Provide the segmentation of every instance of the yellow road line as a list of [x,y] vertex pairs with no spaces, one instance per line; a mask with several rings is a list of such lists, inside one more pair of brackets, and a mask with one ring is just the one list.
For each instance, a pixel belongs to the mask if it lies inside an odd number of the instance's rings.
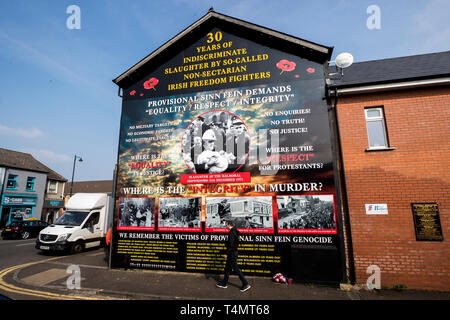
[[41,291],[22,288],[16,286],[6,282],[4,279],[6,275],[18,269],[24,268],[36,264],[43,263],[54,260],[62,258],[63,257],[54,257],[56,258],[51,258],[41,261],[33,262],[11,267],[5,269],[0,271],[0,289],[10,292],[26,295],[52,299],[71,300],[81,299],[82,300],[102,300],[104,299],[85,297],[81,296],[57,294],[48,292]]

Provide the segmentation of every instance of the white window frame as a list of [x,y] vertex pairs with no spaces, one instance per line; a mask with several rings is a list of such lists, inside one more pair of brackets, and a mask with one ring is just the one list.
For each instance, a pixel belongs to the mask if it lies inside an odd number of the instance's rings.
[[[58,182],[54,180],[50,180],[48,181],[47,192],[53,194],[57,194],[58,190]],[[55,191],[50,191],[50,185],[53,181],[55,184]]]
[[[364,109],[366,124],[366,128],[369,147],[369,149],[385,149],[389,148],[389,143],[387,134],[386,125],[384,114],[384,108],[380,106],[376,107],[367,107]],[[382,125],[385,145],[381,146],[372,146],[370,140],[369,129],[367,125],[370,122],[379,122],[377,121],[381,121]],[[369,111],[375,111],[373,110],[378,110],[380,114],[380,116],[374,117],[369,117],[368,114]]]

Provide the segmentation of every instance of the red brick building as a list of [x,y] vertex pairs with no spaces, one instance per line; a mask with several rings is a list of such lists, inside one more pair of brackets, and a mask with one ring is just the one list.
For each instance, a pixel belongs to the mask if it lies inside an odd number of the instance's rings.
[[[331,76],[331,89],[338,94],[336,108],[342,160],[342,168],[345,181],[343,217],[346,228],[346,255],[349,274],[359,284],[365,284],[370,274],[366,269],[371,265],[377,265],[381,272],[381,287],[406,286],[411,289],[450,290],[450,70],[450,52],[430,54],[357,63],[344,70],[344,75],[335,74]],[[443,239],[423,240],[417,235],[412,206],[416,203],[428,203],[438,210]],[[428,221],[428,226],[417,225],[439,234],[438,221]],[[381,214],[372,214],[370,205],[378,205]],[[337,72],[333,67],[329,72]]]

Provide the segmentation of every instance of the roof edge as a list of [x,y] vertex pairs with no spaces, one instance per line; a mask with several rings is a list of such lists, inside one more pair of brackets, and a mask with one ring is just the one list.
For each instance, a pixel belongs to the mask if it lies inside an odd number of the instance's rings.
[[[450,52],[450,50],[443,50],[445,51],[440,51],[424,53],[414,54],[405,56],[401,56],[389,57],[379,59],[375,59],[360,61],[354,61],[352,65],[377,62],[383,62],[395,60],[401,60],[407,58],[411,58],[434,55],[438,55]],[[329,64],[330,69],[331,68],[338,68],[333,60],[333,64]]]
[[386,85],[398,83],[414,82],[419,81],[438,79],[442,79],[450,77],[450,73],[446,73],[444,74],[434,75],[415,77],[404,78],[384,80],[380,81],[358,82],[347,84],[334,84],[332,83],[328,85],[333,88],[342,89],[346,89],[364,87],[378,85]]
[[112,80],[115,84],[119,85],[118,83],[126,77],[155,56],[157,55],[186,34],[188,34],[190,30],[195,29],[199,25],[208,19],[212,15],[213,11],[209,11],[208,13],[173,37],[151,53],[142,59],[130,68],[124,72],[116,78]]
[[195,29],[210,19],[215,18],[230,23],[240,25],[240,26],[254,31],[263,33],[292,43],[321,53],[326,56],[328,61],[331,59],[333,48],[325,46],[290,35],[265,27],[229,16],[216,12],[210,9],[205,15],[172,38],[124,72],[114,79],[112,81],[121,88],[120,83],[122,81],[132,74],[148,62]]
[[[434,88],[446,86],[450,86],[450,76],[445,77],[436,77],[420,79],[410,79],[399,81],[395,81],[379,83],[369,84],[363,84],[344,87],[330,87],[337,89],[339,95],[354,95],[371,93],[392,91],[399,90],[411,89],[416,88],[428,88],[432,87]],[[332,90],[330,95],[334,95],[334,91]]]
[[65,182],[68,181],[67,179],[38,160],[30,153],[12,150],[4,148],[0,148],[4,152],[20,155],[22,157],[26,157],[35,162],[34,163],[40,165],[36,167],[27,167],[23,165],[15,163],[0,163],[0,167],[10,168],[12,169],[39,173],[46,174],[48,179],[53,180]]

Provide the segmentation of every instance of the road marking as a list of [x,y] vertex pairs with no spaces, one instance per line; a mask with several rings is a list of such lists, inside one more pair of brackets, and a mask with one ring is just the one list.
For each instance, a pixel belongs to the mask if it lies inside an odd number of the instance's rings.
[[0,289],[9,292],[17,293],[23,295],[28,295],[33,296],[50,299],[69,300],[74,300],[78,299],[83,300],[103,300],[99,298],[93,298],[80,296],[59,294],[41,291],[22,288],[16,286],[8,283],[4,281],[6,275],[18,269],[27,267],[36,264],[43,263],[54,260],[64,258],[62,257],[54,257],[41,261],[33,262],[11,267],[5,269],[0,271]]
[[43,286],[52,282],[68,277],[68,275],[65,269],[57,269],[53,268],[27,277],[22,279],[21,280],[26,283],[29,284],[37,286]]
[[101,255],[105,255],[105,253],[103,252],[97,252],[99,253],[90,254],[87,256],[92,256],[90,257]]
[[36,243],[34,242],[30,242],[32,243],[28,243],[16,245],[16,247],[25,246],[29,245],[33,245]]
[[[17,243],[27,241],[25,240],[2,240],[1,242],[0,240],[0,245],[12,245]],[[29,243],[35,243],[35,241],[33,238],[32,240],[27,240],[32,242],[26,242]]]
[[[80,267],[90,268],[99,269],[110,269],[106,266],[97,266],[93,265],[79,264],[75,264],[77,265]],[[68,263],[60,262],[49,262],[49,264],[60,265],[65,266],[69,266],[74,264],[73,262]]]

